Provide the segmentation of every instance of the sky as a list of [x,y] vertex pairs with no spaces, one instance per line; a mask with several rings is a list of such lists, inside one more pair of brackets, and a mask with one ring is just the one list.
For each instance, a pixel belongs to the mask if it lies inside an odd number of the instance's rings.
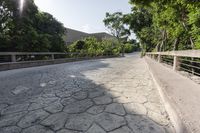
[[89,33],[102,32],[108,32],[108,31],[104,25],[103,20],[105,17],[106,12],[114,13],[115,12],[119,11],[125,13],[130,13],[131,11],[131,7],[128,3],[129,0],[35,0],[36,5],[38,6],[40,11],[42,11],[47,12],[51,14],[59,21],[63,23],[65,27],[70,28]]

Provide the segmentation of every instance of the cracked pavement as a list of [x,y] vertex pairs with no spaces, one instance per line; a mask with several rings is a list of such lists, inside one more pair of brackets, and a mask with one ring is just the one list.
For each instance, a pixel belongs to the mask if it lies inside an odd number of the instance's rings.
[[158,92],[151,78],[144,60],[139,58],[139,54],[130,54],[123,58],[117,58],[103,59],[84,61],[54,65],[22,69],[0,72],[0,132],[3,133],[172,133],[173,129]]

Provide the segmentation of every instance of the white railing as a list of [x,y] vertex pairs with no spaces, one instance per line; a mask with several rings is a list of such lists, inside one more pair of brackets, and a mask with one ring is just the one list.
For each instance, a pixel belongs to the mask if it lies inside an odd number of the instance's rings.
[[160,63],[165,63],[170,65],[173,66],[173,70],[177,71],[182,70],[182,71],[186,71],[195,75],[196,75],[200,76],[200,50],[186,50],[182,51],[177,51],[159,52],[147,52],[146,55],[151,58],[156,60]]

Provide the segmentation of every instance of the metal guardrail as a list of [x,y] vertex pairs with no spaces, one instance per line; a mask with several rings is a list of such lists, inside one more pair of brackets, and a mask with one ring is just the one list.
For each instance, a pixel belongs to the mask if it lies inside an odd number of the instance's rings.
[[109,53],[103,55],[99,55],[94,53],[91,55],[90,55],[87,53],[67,53],[51,52],[0,52],[0,64],[3,63],[8,63],[13,62],[11,63],[21,62],[34,61],[45,60],[49,60],[64,59],[81,58],[88,58],[95,57],[99,57],[103,56],[103,57],[107,56],[111,56],[113,54]]
[[200,50],[185,50],[183,51],[177,51],[159,52],[147,52],[146,55],[156,60],[160,63],[164,63],[169,65],[173,67],[173,70],[178,71],[185,71],[194,75],[199,76],[200,76]]

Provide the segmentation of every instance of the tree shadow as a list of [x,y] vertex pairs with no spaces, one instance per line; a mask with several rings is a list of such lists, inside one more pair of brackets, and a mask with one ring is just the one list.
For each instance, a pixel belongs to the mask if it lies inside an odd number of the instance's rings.
[[[164,124],[158,122],[149,117],[147,108],[143,105],[148,101],[140,102],[135,102],[137,97],[126,96],[122,90],[118,88],[121,86],[110,84],[114,79],[106,78],[107,68],[111,67],[110,64],[100,60],[92,60],[86,61],[77,62],[55,65],[21,69],[8,71],[4,72],[0,72],[0,109],[1,113],[0,118],[0,133],[21,133],[46,133],[44,132],[53,133],[94,133],[96,132],[103,133],[107,132],[112,133],[170,133],[172,132],[170,123]],[[105,74],[103,77],[94,71],[103,69],[102,73]]]

